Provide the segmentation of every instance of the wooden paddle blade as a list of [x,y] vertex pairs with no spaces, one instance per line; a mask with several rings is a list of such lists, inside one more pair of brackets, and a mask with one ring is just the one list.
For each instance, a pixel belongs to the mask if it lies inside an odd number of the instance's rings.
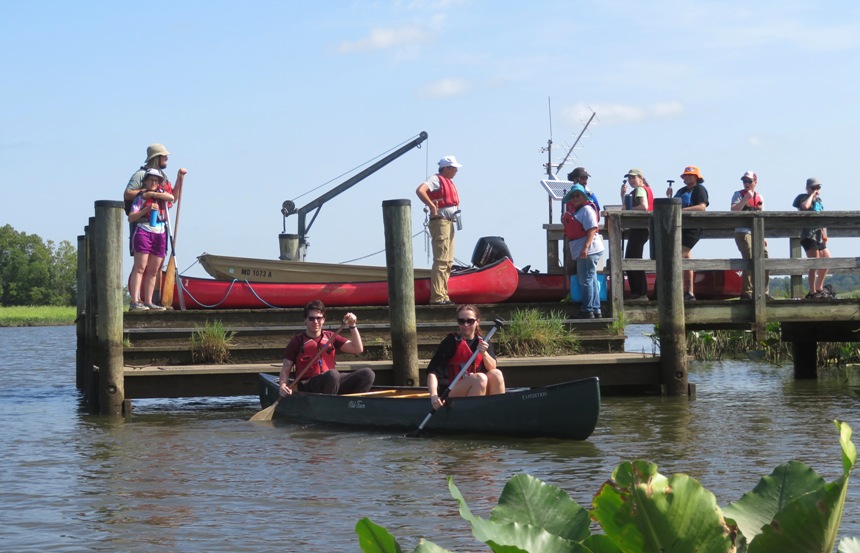
[[171,307],[173,303],[175,284],[176,268],[175,259],[175,255],[171,255],[168,264],[167,268],[163,276],[162,281],[161,302],[164,307]]
[[257,413],[250,418],[249,421],[257,422],[258,421],[271,421],[274,413],[280,400],[281,399],[277,399],[273,404]]

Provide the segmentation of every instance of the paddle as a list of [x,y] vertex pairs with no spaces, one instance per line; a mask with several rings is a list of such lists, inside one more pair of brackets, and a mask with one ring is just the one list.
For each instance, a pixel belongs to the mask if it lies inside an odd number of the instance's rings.
[[[172,306],[175,283],[178,272],[176,268],[175,251],[175,245],[181,207],[182,186],[185,174],[181,168],[177,175],[176,189],[178,190],[176,198],[176,213],[173,231],[171,238],[171,253],[167,267],[162,280],[162,292],[161,297],[163,306],[168,307]],[[180,290],[180,300],[181,308],[184,312],[184,300]]]
[[[292,384],[287,385],[291,390],[295,390],[300,382],[301,378],[310,367],[318,360],[321,355],[333,347],[333,340],[324,347],[320,349],[314,357],[296,376]],[[270,421],[277,406],[283,397],[279,397],[273,404],[252,416],[248,421]],[[332,337],[339,335],[346,327],[348,324],[344,321]]]
[[[440,400],[444,402],[453,388],[456,384],[466,372],[468,368],[475,360],[479,352],[477,349],[468,360],[462,365],[459,373],[443,392],[440,396]],[[417,429],[407,434],[407,437],[418,437],[426,424],[437,410],[431,408],[431,410],[420,424]],[[497,329],[501,328],[504,323],[499,319],[495,319],[494,326],[482,340],[489,341]]]

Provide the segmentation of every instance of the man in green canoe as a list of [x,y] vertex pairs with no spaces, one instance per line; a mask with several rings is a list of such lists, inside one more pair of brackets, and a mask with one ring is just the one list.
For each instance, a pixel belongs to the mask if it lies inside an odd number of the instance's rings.
[[[371,388],[375,379],[375,373],[367,366],[342,375],[335,367],[335,356],[337,351],[357,355],[363,352],[363,342],[357,327],[357,317],[351,312],[344,315],[343,324],[337,332],[323,330],[326,308],[322,301],[314,300],[306,305],[302,313],[307,327],[305,331],[293,337],[285,349],[282,369],[280,373],[280,396],[285,397],[297,389],[302,392],[338,395],[366,392]],[[344,327],[348,327],[350,336],[346,338],[339,334]],[[294,382],[290,382],[290,374],[294,372]]]

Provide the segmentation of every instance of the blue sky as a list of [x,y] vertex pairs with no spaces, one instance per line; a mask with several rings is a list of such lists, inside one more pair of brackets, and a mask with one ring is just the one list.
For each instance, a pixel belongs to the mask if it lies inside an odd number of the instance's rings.
[[[603,204],[620,203],[618,188],[627,169],[640,167],[658,193],[689,164],[699,165],[711,196],[711,210],[725,210],[744,170],[755,170],[767,210],[788,210],[810,175],[822,180],[825,209],[857,210],[857,195],[852,190],[860,96],[860,5],[852,2],[770,1],[516,1],[410,1],[276,2],[6,2],[0,11],[0,56],[5,77],[0,92],[0,160],[6,169],[2,188],[15,198],[0,208],[0,223],[54,241],[76,241],[99,199],[119,199],[130,174],[144,161],[146,145],[160,141],[172,152],[168,173],[173,180],[179,167],[188,169],[178,236],[179,268],[189,267],[202,252],[276,259],[283,201],[294,198],[299,207],[344,180],[338,176],[426,130],[430,140],[324,206],[309,234],[308,261],[340,262],[366,256],[384,248],[381,202],[401,198],[412,200],[413,234],[423,228],[424,214],[414,192],[443,155],[455,154],[464,166],[457,176],[465,225],[457,238],[456,258],[468,262],[478,237],[503,235],[517,264],[546,270],[543,224],[548,222],[548,196],[540,186],[551,127],[559,162],[593,109],[598,116],[564,172],[583,164]],[[733,241],[710,241],[693,250],[696,257],[736,257]],[[421,236],[414,241],[416,266],[429,267]],[[773,241],[771,257],[787,257],[787,242]],[[833,241],[833,255],[849,255],[850,244]],[[296,232],[296,217],[286,219],[287,232]],[[383,253],[361,261],[383,265]],[[188,274],[204,275],[198,264]]]

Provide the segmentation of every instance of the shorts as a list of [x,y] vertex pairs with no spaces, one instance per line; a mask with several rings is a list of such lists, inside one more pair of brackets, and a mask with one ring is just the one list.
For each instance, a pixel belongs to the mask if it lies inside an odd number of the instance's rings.
[[806,251],[813,250],[822,251],[828,248],[826,242],[820,242],[812,238],[805,238],[800,241],[802,248]]
[[152,233],[138,228],[133,237],[133,251],[136,253],[146,253],[163,259],[166,255],[166,248],[167,238],[166,233]]
[[681,238],[681,242],[682,246],[691,249],[695,246],[701,237],[702,233],[702,229],[682,229]]

